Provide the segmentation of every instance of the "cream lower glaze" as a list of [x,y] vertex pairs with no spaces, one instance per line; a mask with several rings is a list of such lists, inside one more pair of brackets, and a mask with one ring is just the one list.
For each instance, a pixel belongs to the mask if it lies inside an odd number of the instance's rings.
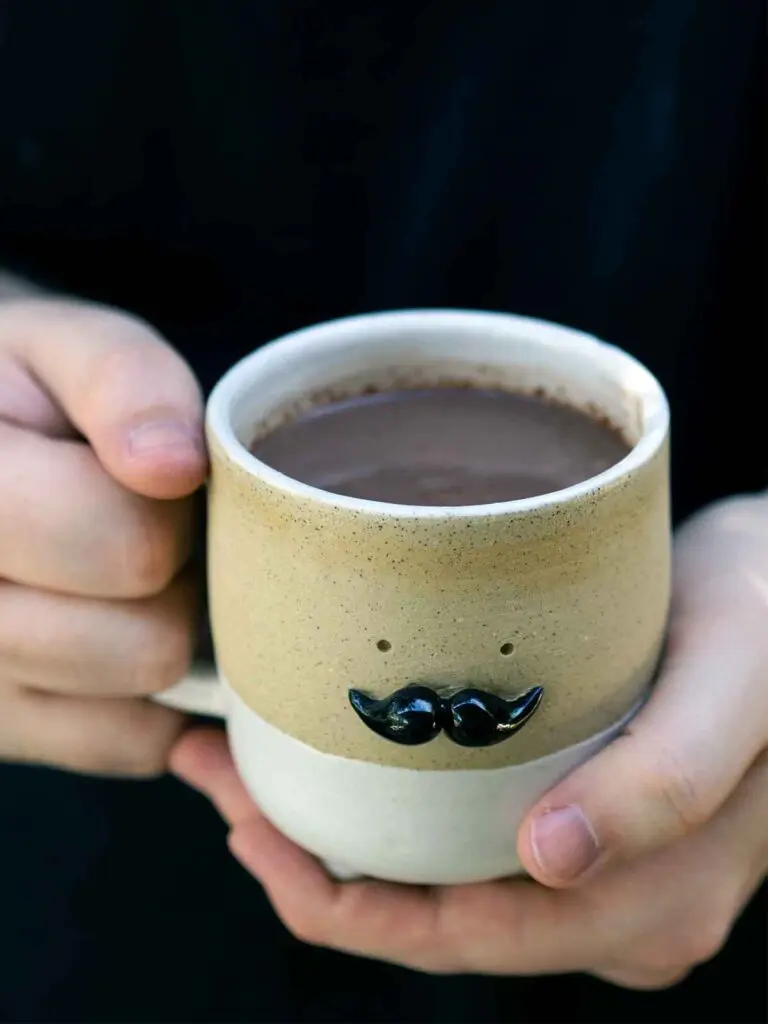
[[576,745],[529,763],[496,769],[465,771],[410,770],[343,758],[316,750],[265,722],[225,682],[229,737],[235,761],[249,793],[264,813],[284,834],[323,860],[336,877],[369,876],[397,882],[421,884],[455,884],[481,881],[507,876],[521,871],[516,852],[516,832],[526,810],[552,785],[611,741],[638,709],[604,731]]

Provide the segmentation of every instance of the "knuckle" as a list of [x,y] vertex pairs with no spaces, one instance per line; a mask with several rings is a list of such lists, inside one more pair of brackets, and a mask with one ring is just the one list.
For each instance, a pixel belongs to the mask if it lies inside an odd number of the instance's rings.
[[657,991],[673,987],[681,983],[691,974],[691,967],[686,967],[682,969],[675,969],[671,971],[663,973],[644,986],[646,990],[652,990]]
[[706,918],[690,918],[679,926],[672,934],[668,934],[664,942],[654,946],[644,965],[648,973],[664,977],[678,978],[687,973],[697,966],[712,959],[720,953],[728,939],[729,927],[719,916],[710,913]]
[[678,969],[670,969],[663,970],[654,969],[648,970],[634,970],[622,975],[618,975],[614,980],[623,987],[641,991],[658,991],[670,988],[682,982],[690,973],[690,968]]
[[123,775],[144,778],[155,778],[165,773],[167,769],[167,749],[154,747],[143,751],[127,752],[117,763],[116,770],[118,774]]
[[168,754],[173,735],[158,734],[157,730],[150,727],[142,733],[132,730],[130,742],[117,743],[105,746],[103,742],[94,742],[91,746],[82,745],[68,749],[62,757],[57,759],[57,764],[69,770],[84,774],[121,777],[150,778],[162,775],[167,769]]
[[56,766],[75,773],[102,776],[135,774],[132,757],[117,750],[106,751],[97,747],[89,747],[79,744],[78,747],[57,753],[51,760]]
[[126,776],[145,778],[161,775],[167,770],[169,752],[183,727],[183,716],[171,710],[141,700],[79,702],[40,691],[29,691],[0,682],[0,760],[49,766],[79,774],[113,777]]
[[178,682],[185,674],[190,664],[192,651],[192,639],[191,630],[180,623],[160,622],[153,628],[152,635],[139,652],[133,668],[132,689],[137,693],[148,694],[162,691]]
[[403,958],[403,963],[425,974],[438,978],[454,975],[458,973],[466,973],[464,962],[461,958],[450,959],[442,953],[429,954],[421,952],[409,954],[407,958]]
[[132,731],[132,741],[125,744],[121,751],[118,766],[119,774],[145,778],[157,777],[168,771],[168,761],[170,750],[183,728],[183,719],[181,715],[158,706],[153,706],[146,715],[137,720]]
[[325,936],[319,922],[312,916],[303,912],[293,914],[283,919],[285,925],[294,937],[303,943],[312,946],[319,946],[328,945],[327,936]]
[[[113,400],[115,392],[119,392],[125,379],[145,379],[147,360],[159,371],[168,370],[177,370],[185,365],[171,347],[152,325],[136,315],[119,310],[104,307],[97,311],[100,332],[109,342],[93,364],[91,381],[94,405],[103,409]],[[189,373],[188,380],[194,379]]]
[[121,581],[122,597],[150,597],[161,593],[172,581],[179,567],[176,558],[176,545],[159,517],[137,514],[123,532],[120,544],[116,545],[115,556],[115,577]]
[[147,320],[135,313],[126,310],[102,306],[99,312],[111,326],[115,334],[132,342],[139,340],[160,342],[161,338],[157,331]]
[[718,915],[713,915],[703,921],[696,922],[694,926],[688,929],[681,946],[682,962],[692,967],[705,963],[718,955],[722,950],[727,942],[730,930],[730,922],[724,922]]
[[659,755],[656,769],[649,781],[652,797],[662,804],[672,822],[674,830],[677,834],[686,834],[694,830],[708,820],[710,811],[699,782],[672,749],[664,748]]
[[102,776],[149,778],[161,775],[165,769],[164,759],[154,756],[151,752],[131,751],[126,749],[109,751],[97,750],[84,750],[72,751],[57,761],[57,766],[79,774]]
[[101,360],[100,369],[107,373],[119,373],[127,359],[134,361],[135,345],[165,344],[156,330],[151,324],[136,314],[110,306],[89,304],[78,309],[79,315],[87,319],[100,334],[117,344],[105,347]]

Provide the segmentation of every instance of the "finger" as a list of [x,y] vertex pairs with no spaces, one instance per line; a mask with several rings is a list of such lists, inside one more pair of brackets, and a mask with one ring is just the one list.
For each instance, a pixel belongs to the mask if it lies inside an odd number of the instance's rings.
[[[594,969],[597,963],[615,974],[632,972],[637,988],[669,983],[692,964],[711,955],[722,941],[739,901],[751,891],[743,886],[744,857],[757,864],[755,839],[764,834],[768,810],[768,779],[748,776],[750,783],[704,831],[632,866],[603,874],[581,889],[556,892],[523,880],[431,890],[369,882],[334,884],[313,858],[285,838],[258,813],[237,777],[221,733],[209,734],[210,742],[185,736],[174,751],[174,768],[211,798],[234,826],[229,845],[242,864],[262,882],[278,914],[295,934],[306,941],[429,971],[516,974],[558,973]],[[632,947],[645,935],[654,956],[642,953],[642,962],[608,963],[623,948]],[[702,900],[702,891],[719,894],[713,908]],[[712,844],[704,851],[702,835]],[[672,934],[672,924],[679,926],[679,935]]]
[[610,956],[604,959],[596,974],[629,987],[661,988],[676,982],[693,968],[715,957],[725,945],[735,920],[764,878],[768,864],[768,755],[763,755],[750,769],[740,786],[708,824],[692,835],[625,866],[609,876],[600,875],[578,892],[592,899],[594,917],[605,920],[614,937]]
[[0,327],[0,344],[47,390],[79,432],[86,437],[109,474],[134,492],[158,499],[188,495],[201,484],[207,468],[202,432],[202,401],[199,387],[186,362],[143,321],[110,309],[72,302],[38,301],[12,303],[4,309]]
[[516,974],[555,973],[577,970],[596,970],[634,976],[636,988],[670,984],[696,965],[714,957],[722,947],[738,913],[760,881],[768,865],[768,755],[763,755],[750,769],[740,786],[708,824],[692,835],[634,861],[597,874],[584,887],[557,891],[522,881],[446,889],[440,922],[445,935],[461,935],[462,959],[469,970]]
[[726,905],[735,903],[740,906],[748,900],[755,886],[768,871],[768,749],[753,763],[739,786],[720,811],[704,829],[688,838],[675,853],[682,857],[690,848],[710,865],[710,878],[718,877],[730,883],[724,901]]
[[611,975],[615,983],[647,988],[663,988],[681,979],[693,967],[715,956],[724,945],[734,920],[764,874],[768,861],[768,757],[762,757],[714,818],[701,830],[659,851],[598,874],[580,888],[556,891],[530,883],[515,882],[447,890],[441,918],[444,933],[462,936],[463,960],[470,970],[517,974],[558,973],[588,970]]
[[49,394],[21,363],[18,359],[12,358],[5,352],[0,360],[0,420],[18,426],[52,437],[75,437],[76,432],[61,409]]
[[539,973],[554,969],[573,970],[588,966],[594,947],[604,956],[609,945],[585,921],[577,905],[578,893],[556,893],[524,881],[434,889],[366,881],[335,883],[313,857],[286,838],[260,813],[238,777],[222,731],[207,729],[187,731],[176,744],[170,757],[171,771],[209,798],[232,828],[229,841],[232,854],[262,883],[278,915],[296,936],[308,942],[434,972],[477,971],[496,973]]
[[370,881],[334,882],[316,859],[286,838],[263,815],[253,814],[233,829],[228,842],[233,855],[260,880],[275,910],[288,929],[302,941],[356,954],[408,965],[423,970],[444,972],[460,968],[442,942],[436,926],[438,903],[433,891],[415,886],[399,886]]
[[[237,775],[224,735],[220,730],[203,729],[186,732],[174,747],[170,761],[172,772],[209,798],[231,827],[230,849],[243,866],[261,880],[277,912],[289,928],[304,941],[321,943],[370,955],[393,959],[392,938],[397,934],[399,950],[405,947],[414,955],[420,950],[431,923],[427,890],[364,883],[335,884],[315,859],[286,838],[262,816]],[[412,921],[412,935],[408,935],[408,919]],[[417,911],[412,918],[408,917],[411,906]]]
[[423,891],[369,882],[335,885],[323,876],[315,862],[274,831],[265,820],[247,820],[232,833],[231,846],[241,862],[261,880],[281,917],[297,935],[314,943],[388,960],[424,970],[519,975],[595,970],[610,974],[616,983],[649,988],[671,985],[697,964],[712,958],[723,946],[735,917],[758,883],[768,861],[768,760],[766,756],[751,769],[742,785],[710,824],[699,832],[663,850],[595,877],[589,884],[574,890],[556,891],[522,880]]
[[603,953],[606,945],[595,929],[586,930],[584,916],[569,894],[555,894],[523,880],[435,889],[371,881],[333,882],[315,859],[286,838],[260,814],[252,812],[234,827],[228,844],[239,862],[260,880],[275,910],[291,932],[303,941],[435,973],[479,973],[532,974],[585,968],[596,947]]
[[656,991],[671,987],[684,981],[691,972],[692,968],[686,968],[681,970],[673,969],[669,971],[646,971],[641,969],[625,968],[597,970],[590,972],[600,979],[620,987],[644,991]]
[[169,769],[182,780],[208,797],[228,824],[233,826],[258,812],[236,772],[229,750],[225,733],[219,728],[190,729],[183,734],[171,752]]
[[158,692],[171,686],[185,675],[192,657],[196,611],[194,589],[190,578],[177,579],[163,594],[143,600],[110,602],[57,594],[0,582],[0,677],[25,686],[80,696],[139,696]]
[[222,733],[209,730],[186,733],[175,746],[171,759],[172,770],[210,798],[232,827],[230,849],[243,866],[261,882],[280,918],[296,936],[307,942],[433,972],[464,972],[526,974],[586,970],[596,962],[606,962],[626,926],[627,907],[611,902],[612,912],[596,915],[583,891],[554,892],[522,880],[433,890],[371,882],[334,883],[311,856],[284,837],[258,812],[237,776]]
[[245,868],[259,879],[279,916],[290,930],[302,941],[434,973],[472,973],[522,975],[585,970],[599,957],[606,958],[614,939],[595,923],[579,893],[556,893],[524,880],[430,889],[371,881],[333,882],[314,859],[285,838],[263,817],[251,816],[232,830],[229,847]]
[[0,422],[0,576],[32,586],[97,597],[141,597],[161,591],[185,562],[192,544],[192,501],[160,501],[139,497],[105,474],[91,448],[75,441],[57,441]]
[[737,784],[765,742],[766,703],[765,672],[761,645],[741,630],[740,619],[731,620],[720,608],[677,623],[667,663],[650,701],[624,735],[554,788],[531,810],[519,830],[518,849],[524,866],[536,880],[550,886],[567,886],[581,882],[593,872],[665,844],[697,828],[714,814]]
[[47,765],[87,774],[152,777],[166,771],[169,750],[184,726],[184,716],[152,702],[127,699],[74,698],[37,691],[17,690],[4,703],[4,713],[0,723],[0,747],[6,760]]

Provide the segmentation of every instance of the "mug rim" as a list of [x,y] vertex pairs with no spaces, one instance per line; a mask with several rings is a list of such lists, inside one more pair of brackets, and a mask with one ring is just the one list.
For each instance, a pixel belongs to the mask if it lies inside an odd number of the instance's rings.
[[[670,416],[667,397],[660,383],[646,366],[623,349],[580,330],[538,318],[502,312],[444,308],[422,308],[356,314],[311,325],[277,337],[236,362],[216,383],[206,405],[206,431],[219,443],[228,458],[247,473],[275,489],[335,509],[382,517],[434,520],[506,516],[528,513],[578,501],[592,496],[623,479],[650,461],[663,445],[668,435]],[[632,392],[642,404],[644,425],[642,435],[623,458],[600,473],[575,484],[543,494],[501,502],[453,506],[424,506],[380,501],[336,494],[303,482],[277,470],[253,455],[237,436],[232,423],[231,410],[234,401],[257,380],[259,369],[278,349],[294,358],[323,338],[356,333],[385,319],[395,328],[407,330],[461,325],[468,329],[482,331],[485,326],[502,324],[512,334],[534,340],[544,333],[562,343],[607,356],[632,378]]]

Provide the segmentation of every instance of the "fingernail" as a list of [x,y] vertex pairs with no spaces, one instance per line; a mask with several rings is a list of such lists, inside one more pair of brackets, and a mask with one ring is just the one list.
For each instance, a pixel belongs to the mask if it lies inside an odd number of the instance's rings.
[[601,853],[597,835],[579,806],[571,805],[561,808],[553,809],[534,819],[530,835],[532,852],[542,874],[553,881],[568,882],[576,879],[595,863]]
[[171,420],[159,420],[146,422],[134,428],[129,435],[128,440],[129,451],[134,455],[144,455],[164,451],[175,451],[181,453],[199,453],[201,449],[199,434],[197,430],[182,422]]

